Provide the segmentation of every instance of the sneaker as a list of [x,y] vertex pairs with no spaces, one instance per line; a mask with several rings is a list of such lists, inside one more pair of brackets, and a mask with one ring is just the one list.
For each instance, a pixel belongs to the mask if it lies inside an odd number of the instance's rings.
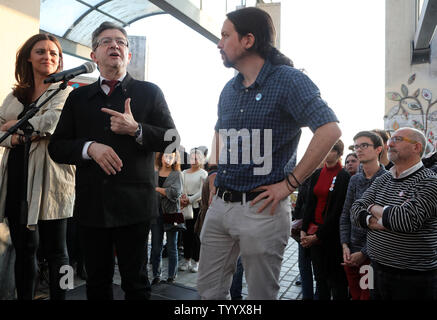
[[189,271],[193,273],[197,273],[198,271],[198,262],[194,262],[189,269]]
[[154,278],[151,284],[152,286],[160,283],[161,281],[162,280],[158,277]]
[[179,270],[181,271],[185,271],[190,269],[191,267],[191,261],[184,260],[186,261],[182,262],[179,266]]
[[175,279],[173,278],[168,278],[166,281],[166,283],[171,284],[175,282]]

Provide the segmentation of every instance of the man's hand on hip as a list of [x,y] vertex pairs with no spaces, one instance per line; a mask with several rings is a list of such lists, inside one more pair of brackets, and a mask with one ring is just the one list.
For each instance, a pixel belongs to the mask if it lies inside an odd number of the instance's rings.
[[98,163],[100,167],[104,170],[107,175],[114,175],[121,170],[122,165],[122,161],[111,147],[106,145],[95,142],[92,142],[88,149],[88,154],[94,161]]
[[259,191],[266,190],[259,195],[253,200],[251,201],[251,205],[254,205],[261,200],[265,198],[263,205],[258,209],[258,213],[262,212],[269,204],[272,204],[270,212],[271,215],[274,215],[277,206],[279,202],[291,194],[292,191],[288,188],[287,183],[284,179],[283,181],[271,185],[261,186],[252,191]]
[[111,120],[111,131],[117,134],[124,135],[129,135],[134,136],[136,131],[138,128],[138,124],[133,117],[131,110],[130,105],[131,98],[127,98],[125,101],[125,112],[123,113],[118,112],[107,108],[103,108],[100,110],[110,115],[111,115],[110,122]]

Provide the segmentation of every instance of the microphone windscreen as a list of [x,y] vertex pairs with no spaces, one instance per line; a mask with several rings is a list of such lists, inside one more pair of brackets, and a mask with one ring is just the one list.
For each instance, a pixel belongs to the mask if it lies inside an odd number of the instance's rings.
[[92,62],[89,61],[84,64],[84,65],[87,71],[86,73],[91,73],[96,69],[96,65]]

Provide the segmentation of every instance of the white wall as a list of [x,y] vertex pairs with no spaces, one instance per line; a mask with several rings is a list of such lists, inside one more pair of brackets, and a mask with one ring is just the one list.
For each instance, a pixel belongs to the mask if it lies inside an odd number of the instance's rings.
[[12,1],[14,0],[0,0],[0,20],[1,26],[0,41],[2,49],[0,64],[0,70],[2,70],[0,77],[0,103],[2,103],[7,94],[10,92],[12,87],[15,82],[14,74],[16,53],[19,48],[30,36],[39,32],[40,0]]

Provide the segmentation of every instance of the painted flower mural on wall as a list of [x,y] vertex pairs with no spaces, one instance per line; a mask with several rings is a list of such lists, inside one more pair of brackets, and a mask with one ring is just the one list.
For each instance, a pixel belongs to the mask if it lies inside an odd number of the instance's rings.
[[386,97],[391,101],[397,102],[397,104],[392,107],[384,117],[385,125],[385,129],[389,131],[394,131],[402,127],[413,127],[423,132],[431,145],[435,148],[436,144],[436,138],[433,133],[437,131],[437,110],[433,110],[433,106],[437,105],[437,98],[432,102],[432,91],[426,88],[413,90],[410,91],[409,87],[413,84],[416,78],[416,74],[414,74],[407,80],[407,85],[403,84],[401,85],[400,92],[387,92]]

